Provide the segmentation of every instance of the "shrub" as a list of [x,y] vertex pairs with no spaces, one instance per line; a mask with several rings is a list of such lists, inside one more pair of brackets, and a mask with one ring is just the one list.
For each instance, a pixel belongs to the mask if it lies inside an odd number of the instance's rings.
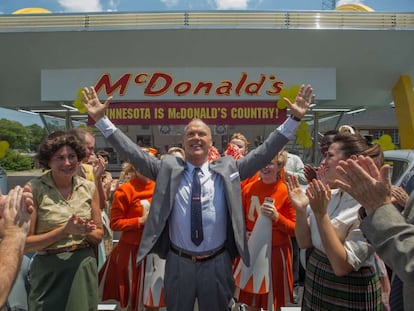
[[13,150],[8,150],[4,158],[0,159],[0,166],[7,170],[19,171],[28,170],[33,168],[33,160],[31,157],[23,155],[22,154],[18,152]]

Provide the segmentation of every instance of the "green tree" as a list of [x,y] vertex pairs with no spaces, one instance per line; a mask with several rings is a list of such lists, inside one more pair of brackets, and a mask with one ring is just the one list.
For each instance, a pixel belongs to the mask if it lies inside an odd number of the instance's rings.
[[64,120],[60,120],[52,119],[47,121],[47,126],[50,132],[59,131],[65,131],[66,129],[66,124]]
[[45,129],[40,126],[36,124],[33,124],[29,126],[25,126],[28,131],[29,135],[29,147],[31,151],[37,151],[38,147],[45,137],[46,137],[47,133]]
[[11,149],[28,150],[29,146],[29,134],[27,129],[20,123],[15,121],[11,121],[6,119],[0,119],[0,140],[4,140],[9,142],[10,148]]

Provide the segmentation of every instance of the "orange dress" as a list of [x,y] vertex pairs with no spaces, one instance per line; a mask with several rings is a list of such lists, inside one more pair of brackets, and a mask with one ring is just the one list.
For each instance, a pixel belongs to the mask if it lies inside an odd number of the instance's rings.
[[134,176],[130,181],[122,185],[115,191],[110,214],[110,226],[113,231],[122,231],[119,242],[114,248],[99,273],[99,283],[102,293],[102,300],[113,299],[119,301],[122,308],[129,306],[129,310],[138,310],[142,309],[142,295],[145,266],[145,262],[141,262],[138,266],[136,263],[138,248],[142,237],[143,229],[138,220],[144,215],[144,210],[148,208],[152,199],[155,183],[156,182],[150,181],[145,182]]
[[247,185],[256,181],[260,178],[259,172],[257,172],[252,176],[247,178],[241,181],[241,186],[242,192],[243,190]]
[[[272,222],[272,230],[271,271],[271,275],[272,293],[274,310],[278,310],[281,307],[286,306],[288,300],[293,301],[293,283],[291,236],[294,236],[295,230],[296,212],[288,197],[288,192],[283,173],[282,176],[276,183],[270,184],[266,184],[260,179],[245,186],[243,190],[243,205],[245,210],[246,228],[248,232],[252,232],[260,211],[260,205],[263,204],[265,197],[270,197],[274,199],[274,203],[279,215],[277,220]],[[240,289],[238,301],[254,307],[268,309],[268,294],[254,294]]]

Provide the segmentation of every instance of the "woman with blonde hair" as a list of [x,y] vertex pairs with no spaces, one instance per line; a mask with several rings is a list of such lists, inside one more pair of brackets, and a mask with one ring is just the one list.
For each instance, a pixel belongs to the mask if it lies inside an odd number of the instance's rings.
[[[236,289],[236,297],[238,301],[247,305],[249,310],[279,310],[280,307],[286,306],[288,301],[292,301],[293,297],[292,247],[290,237],[294,235],[295,221],[295,210],[288,197],[288,191],[285,182],[285,174],[284,167],[287,161],[287,153],[281,150],[270,163],[259,171],[260,179],[248,184],[243,190],[243,206],[245,210],[245,214],[246,226],[248,233],[254,232],[255,226],[259,224],[261,233],[267,229],[269,230],[270,244],[271,250],[269,259],[270,263],[269,272],[270,284],[268,292],[252,290],[248,285]],[[258,224],[259,215],[270,220],[270,221]],[[250,235],[249,249],[252,245],[250,243],[255,237]],[[253,278],[261,278],[257,275],[252,275]],[[257,254],[251,254],[252,258]],[[262,280],[257,280],[260,284]],[[239,279],[236,275],[235,280]]]
[[[237,160],[238,159],[245,156],[248,152],[248,145],[250,144],[246,137],[242,133],[236,132],[235,134],[234,132],[230,138],[230,141],[227,148],[224,153],[224,155],[231,156]],[[252,182],[253,182],[259,178],[259,174],[258,172],[252,176],[241,181],[241,186],[242,188],[248,184]]]

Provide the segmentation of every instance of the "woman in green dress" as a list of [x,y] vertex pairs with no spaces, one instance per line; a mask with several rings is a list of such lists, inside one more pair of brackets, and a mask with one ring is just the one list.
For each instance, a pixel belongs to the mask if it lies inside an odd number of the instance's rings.
[[37,158],[40,164],[49,170],[41,176],[28,181],[33,194],[35,208],[31,220],[31,226],[26,243],[26,252],[36,251],[36,254],[31,265],[30,276],[29,310],[33,311],[40,310],[46,311],[67,310],[97,310],[98,300],[97,264],[95,250],[97,244],[101,241],[103,232],[98,194],[93,183],[77,175],[79,163],[86,153],[84,147],[75,136],[64,132],[60,132],[48,136],[40,146]]

